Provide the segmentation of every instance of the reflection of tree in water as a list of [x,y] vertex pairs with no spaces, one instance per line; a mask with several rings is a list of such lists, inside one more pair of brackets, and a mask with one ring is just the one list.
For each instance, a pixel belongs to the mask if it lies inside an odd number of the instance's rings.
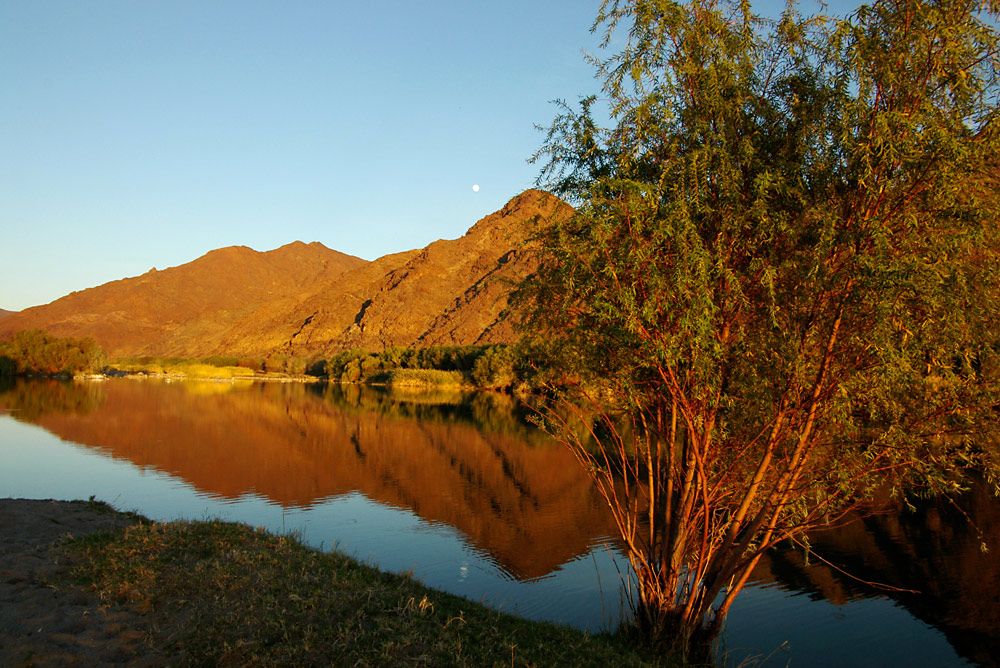
[[0,383],[0,408],[10,411],[11,416],[20,421],[33,422],[45,416],[63,414],[86,415],[98,409],[105,400],[104,387],[98,383],[50,379],[42,380],[32,380],[13,379]]
[[555,445],[548,436],[529,423],[531,411],[521,402],[507,394],[488,392],[466,392],[454,390],[412,390],[354,385],[330,384],[310,387],[341,411],[358,414],[373,412],[383,417],[444,423],[466,423],[484,432],[510,436],[535,445]]
[[[944,632],[952,646],[963,656],[984,666],[1000,666],[1000,500],[991,495],[988,484],[979,484],[952,504],[945,500],[921,502],[913,511],[892,505],[888,512],[867,517],[852,524],[810,535],[811,555],[807,556],[802,548],[788,545],[772,551],[754,574],[757,582],[776,581],[788,589],[810,592],[812,596],[840,604],[862,598],[884,596],[893,599],[918,618]],[[875,587],[868,582],[886,585],[892,589]],[[821,561],[827,560],[843,572]]]

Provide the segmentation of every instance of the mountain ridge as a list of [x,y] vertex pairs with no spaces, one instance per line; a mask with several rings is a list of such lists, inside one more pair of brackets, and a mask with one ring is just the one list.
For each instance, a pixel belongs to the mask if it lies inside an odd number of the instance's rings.
[[353,348],[380,350],[390,346],[420,346],[451,344],[511,343],[517,335],[506,316],[511,289],[534,269],[532,234],[541,223],[573,210],[555,196],[538,190],[528,190],[512,198],[503,208],[480,219],[459,239],[434,241],[423,248],[391,254],[369,261],[332,250],[317,242],[296,241],[263,253],[244,246],[231,246],[213,250],[188,263],[74,292],[48,304],[0,317],[0,340],[21,329],[38,328],[57,336],[92,337],[113,357],[157,356],[200,357],[220,354],[262,358],[314,358]]

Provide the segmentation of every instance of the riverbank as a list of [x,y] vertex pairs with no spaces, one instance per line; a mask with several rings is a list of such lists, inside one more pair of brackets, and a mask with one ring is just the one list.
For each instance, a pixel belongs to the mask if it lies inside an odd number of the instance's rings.
[[65,502],[0,499],[0,666],[109,665],[152,666],[181,665],[297,666],[310,665],[545,666],[661,666],[674,664],[630,646],[623,638],[582,632],[502,614],[468,600],[426,588],[411,578],[383,573],[339,554],[317,552],[289,537],[277,536],[242,525],[215,521],[155,523],[97,502]]
[[87,380],[96,381],[105,380],[110,377],[116,377],[133,379],[186,380],[218,382],[287,382],[310,383],[325,382],[327,379],[303,374],[294,374],[279,372],[250,371],[240,368],[235,371],[231,370],[209,367],[205,369],[187,370],[182,369],[166,371],[132,371],[112,370],[97,374],[80,374],[72,377],[76,380]]

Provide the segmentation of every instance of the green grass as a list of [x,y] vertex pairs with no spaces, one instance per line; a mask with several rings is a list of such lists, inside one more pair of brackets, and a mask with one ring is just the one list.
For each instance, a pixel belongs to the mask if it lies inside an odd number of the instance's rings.
[[293,538],[276,536],[238,524],[211,522],[142,523],[121,531],[72,539],[61,548],[74,564],[71,576],[77,584],[90,588],[107,605],[129,605],[144,613],[151,653],[166,657],[171,665],[188,666],[630,666],[661,666],[678,664],[629,644],[620,636],[592,635],[571,629],[503,614],[462,598],[429,589],[408,577],[383,573],[338,553],[324,553],[309,549]]
[[471,383],[465,375],[458,371],[448,371],[433,369],[423,369],[401,368],[378,373],[365,381],[374,384],[383,384],[395,387],[435,388],[450,387],[472,387]]

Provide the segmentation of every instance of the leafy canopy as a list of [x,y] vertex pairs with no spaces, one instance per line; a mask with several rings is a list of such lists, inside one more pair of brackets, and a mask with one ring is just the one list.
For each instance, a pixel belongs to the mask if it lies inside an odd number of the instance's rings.
[[[994,471],[1000,316],[1000,240],[997,199],[998,7],[994,0],[884,0],[862,7],[849,17],[803,16],[792,4],[777,21],[753,15],[749,2],[640,0],[605,0],[595,23],[612,55],[593,59],[603,92],[574,107],[563,104],[536,159],[543,162],[542,181],[577,208],[546,232],[543,265],[529,289],[537,305],[530,325],[552,344],[553,359],[598,407],[597,392],[613,397],[633,422],[626,430],[606,411],[594,432],[604,440],[601,453],[577,451],[620,517],[650,625],[682,617],[689,632],[707,618],[716,627],[764,548],[836,517],[884,484],[927,492],[960,489],[968,469]],[[705,613],[722,590],[728,593],[714,617]],[[580,446],[557,419],[551,427],[573,445]],[[643,598],[655,589],[660,612]]]
[[18,373],[65,374],[100,371],[105,363],[105,354],[99,345],[91,338],[59,338],[37,329],[17,331],[10,342],[0,342],[0,376]]

